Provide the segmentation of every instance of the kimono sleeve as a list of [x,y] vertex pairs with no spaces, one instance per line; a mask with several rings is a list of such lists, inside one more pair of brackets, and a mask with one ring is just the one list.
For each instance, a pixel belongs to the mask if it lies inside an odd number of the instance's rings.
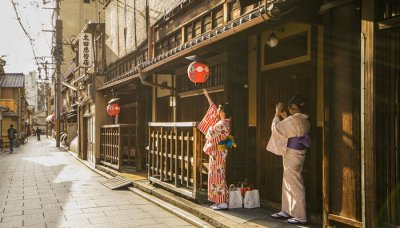
[[217,114],[218,116],[217,110],[218,110],[215,104],[212,103],[209,108],[202,120],[197,127],[203,134],[206,134],[210,126],[214,126],[217,122],[218,121]]
[[272,122],[271,129],[271,136],[267,145],[266,150],[277,155],[285,155],[287,152],[287,146],[288,138],[285,133],[285,124],[287,124],[287,121],[281,121],[280,122],[279,117],[275,117]]

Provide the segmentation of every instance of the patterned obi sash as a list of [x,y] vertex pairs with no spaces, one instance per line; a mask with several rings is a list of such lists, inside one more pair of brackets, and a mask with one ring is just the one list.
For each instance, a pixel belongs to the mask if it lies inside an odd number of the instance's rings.
[[224,150],[228,148],[236,147],[236,143],[234,141],[234,137],[232,135],[228,135],[225,139],[220,141],[218,144],[218,150]]
[[298,137],[292,137],[288,139],[287,147],[293,149],[300,150],[304,150],[310,147],[311,145],[311,138],[309,134],[306,134],[306,135]]

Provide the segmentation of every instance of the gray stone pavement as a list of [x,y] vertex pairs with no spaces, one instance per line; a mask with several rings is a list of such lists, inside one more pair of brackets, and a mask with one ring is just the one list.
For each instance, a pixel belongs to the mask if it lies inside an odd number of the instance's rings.
[[15,149],[12,154],[0,152],[0,228],[5,227],[105,227],[193,227],[192,225],[178,217],[133,193],[126,190],[117,191],[108,189],[100,183],[106,179],[88,168],[67,153],[56,148],[54,139],[44,139],[40,142],[31,137],[28,143]]

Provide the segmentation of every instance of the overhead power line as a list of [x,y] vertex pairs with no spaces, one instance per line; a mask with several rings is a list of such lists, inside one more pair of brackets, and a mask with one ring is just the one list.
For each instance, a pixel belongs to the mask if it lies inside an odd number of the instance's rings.
[[20,26],[27,37],[30,43],[30,44],[33,54],[34,55],[36,64],[39,66],[39,62],[37,60],[37,55],[35,49],[34,40],[24,26],[21,21],[21,20],[17,7],[17,3],[13,1],[15,0],[10,0],[13,6],[14,11],[16,15],[16,17],[20,25]]

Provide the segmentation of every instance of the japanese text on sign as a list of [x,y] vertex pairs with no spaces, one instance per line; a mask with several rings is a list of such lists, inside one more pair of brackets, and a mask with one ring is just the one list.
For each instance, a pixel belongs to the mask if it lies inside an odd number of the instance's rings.
[[82,33],[80,34],[79,45],[79,66],[81,67],[88,68],[93,67],[93,53],[92,38],[92,34],[88,33]]

